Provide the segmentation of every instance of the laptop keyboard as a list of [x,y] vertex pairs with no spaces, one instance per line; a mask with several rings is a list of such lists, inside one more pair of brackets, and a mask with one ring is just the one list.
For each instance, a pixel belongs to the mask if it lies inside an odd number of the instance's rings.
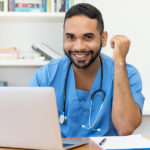
[[66,147],[74,145],[75,144],[71,144],[63,143],[63,145],[64,149]]

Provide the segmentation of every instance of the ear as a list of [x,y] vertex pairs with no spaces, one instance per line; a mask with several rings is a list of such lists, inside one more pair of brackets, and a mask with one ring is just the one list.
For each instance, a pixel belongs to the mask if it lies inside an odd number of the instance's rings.
[[105,47],[107,44],[108,35],[107,31],[104,31],[102,35],[102,47]]

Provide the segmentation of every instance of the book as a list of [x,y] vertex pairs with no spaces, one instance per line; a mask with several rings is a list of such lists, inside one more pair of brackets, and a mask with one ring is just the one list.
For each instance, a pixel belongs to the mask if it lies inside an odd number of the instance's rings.
[[19,56],[19,52],[20,51],[16,50],[16,48],[0,48],[0,59],[17,59]]
[[15,3],[37,3],[42,4],[42,0],[15,0]]
[[0,0],[0,11],[4,11],[4,0]]
[[51,0],[50,3],[50,9],[52,13],[55,12],[55,0]]
[[61,0],[56,0],[56,12],[60,12],[61,6]]
[[46,8],[46,12],[50,12],[50,0],[47,0]]
[[10,10],[11,11],[15,11],[15,0],[10,0],[9,2],[10,4],[10,8],[9,6]]
[[57,12],[57,0],[54,0],[54,12]]
[[80,0],[0,0],[0,11],[5,11],[5,12],[9,11],[24,12],[53,12],[51,13],[56,12],[64,12],[66,11],[72,6]]
[[17,51],[8,51],[6,50],[2,51],[1,49],[0,54],[0,59],[17,59],[19,56],[19,52]]
[[27,1],[23,0],[15,0],[15,11],[18,12],[44,12],[45,10],[44,5],[45,7],[45,2],[43,7],[43,2],[46,0],[33,0],[35,1],[31,0],[25,0]]
[[0,52],[2,50],[7,50],[11,51],[12,50],[16,50],[16,48],[15,47],[12,47],[8,48],[0,48]]
[[8,12],[8,0],[4,0],[4,12]]
[[47,12],[47,6],[48,8],[47,4],[47,2],[48,4],[50,0],[42,0],[42,4],[41,7],[43,8],[43,12]]
[[21,8],[23,7],[20,8],[16,7],[15,10],[15,12],[44,12],[44,9],[42,8]]
[[28,3],[16,3],[16,8],[41,8],[41,5],[40,4]]
[[67,11],[70,7],[70,0],[65,0],[65,10]]
[[51,48],[51,47],[44,43],[39,43],[41,44],[34,44],[32,45],[32,49],[36,51],[41,54],[41,55],[45,57],[45,59],[49,60],[59,58],[63,56],[60,54],[55,50]]

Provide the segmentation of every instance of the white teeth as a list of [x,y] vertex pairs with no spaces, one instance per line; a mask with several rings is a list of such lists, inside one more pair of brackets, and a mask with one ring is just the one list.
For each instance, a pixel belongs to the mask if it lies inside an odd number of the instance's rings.
[[81,57],[79,58],[86,56],[84,55],[78,55],[76,54],[77,57]]

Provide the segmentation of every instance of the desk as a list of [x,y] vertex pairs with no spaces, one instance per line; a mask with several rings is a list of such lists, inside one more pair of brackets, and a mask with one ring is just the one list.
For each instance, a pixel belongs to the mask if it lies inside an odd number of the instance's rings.
[[[73,149],[71,150],[100,150],[102,149],[98,147],[94,142],[89,139],[91,138],[66,138],[64,139],[69,139],[82,140],[89,141],[89,144],[88,145],[84,145]],[[0,150],[22,150],[24,149],[20,149],[6,148],[0,148]]]
[[[89,139],[91,138],[86,138],[88,137],[84,138],[65,138],[68,139],[81,140],[85,141],[89,141],[89,144],[85,145],[72,149],[73,150],[103,150],[98,146],[94,143],[94,142]],[[0,148],[0,150],[1,150],[1,149]]]
[[[71,149],[74,150],[103,150],[101,148],[97,146],[94,142],[90,140],[91,139],[87,137],[85,138],[66,138],[64,139],[69,139],[80,140],[89,141],[89,144],[88,145],[84,145],[76,148]],[[6,148],[0,148],[0,150],[22,150],[24,149],[20,149]],[[147,139],[149,139],[150,140],[149,136]]]

